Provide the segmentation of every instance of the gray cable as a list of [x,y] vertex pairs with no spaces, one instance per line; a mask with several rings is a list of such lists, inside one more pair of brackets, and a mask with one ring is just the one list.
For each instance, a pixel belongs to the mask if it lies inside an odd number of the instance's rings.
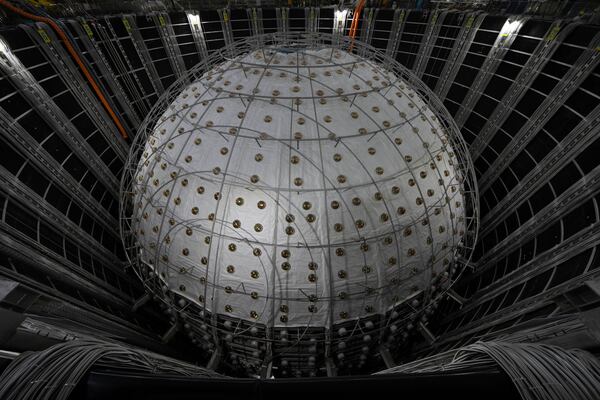
[[432,356],[383,371],[379,374],[410,373],[418,373],[442,371],[491,371],[499,367],[509,376],[523,400],[569,400],[600,399],[600,362],[591,354],[582,350],[568,350],[555,346],[540,344],[489,342],[478,342],[471,345]]
[[6,400],[19,399],[67,399],[81,379],[89,370],[93,366],[116,368],[122,371],[128,372],[201,377],[223,377],[212,371],[153,353],[142,350],[93,339],[81,339],[59,344],[39,352],[32,352],[24,353],[12,361],[0,377],[0,399]]

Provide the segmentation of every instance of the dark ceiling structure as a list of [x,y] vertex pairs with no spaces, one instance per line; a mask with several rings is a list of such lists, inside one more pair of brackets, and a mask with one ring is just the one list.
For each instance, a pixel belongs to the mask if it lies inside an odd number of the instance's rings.
[[[499,396],[529,398],[511,384],[507,369],[489,364],[510,350],[501,347],[472,350],[476,343],[498,342],[584,350],[597,357],[600,352],[600,30],[594,2],[559,1],[401,2],[313,3],[256,1],[251,3],[159,2],[63,2],[59,3],[0,1],[0,372],[18,354],[93,338],[130,349],[144,349],[153,355],[115,356],[85,376],[71,398],[102,398],[114,387],[126,393],[129,384],[148,389],[166,385],[182,395],[203,391],[231,396],[253,389],[255,398],[282,397],[294,385],[292,377],[303,377],[327,392],[344,383],[343,376],[367,375],[386,370],[400,374],[392,384],[374,374],[346,388],[349,399],[379,385],[401,384],[414,394],[438,384],[439,393],[457,393],[472,384],[474,398],[486,390],[473,382],[497,384]],[[250,375],[263,378],[283,377],[281,387],[262,380],[258,390],[239,361],[264,344],[228,346],[210,338],[203,341],[204,328],[185,320],[186,316],[147,292],[128,260],[120,231],[121,183],[132,142],[165,91],[196,65],[246,38],[269,34],[298,34],[302,32],[365,43],[412,72],[441,101],[461,132],[474,166],[479,202],[479,229],[471,259],[456,257],[452,286],[426,315],[398,331],[400,341],[379,346],[349,343],[345,362],[337,357],[339,350],[318,350],[323,363],[309,370],[277,358]],[[146,386],[149,367],[128,371],[126,360],[138,360],[154,357],[165,367],[155,386]],[[169,374],[220,376],[211,383],[170,381]],[[297,346],[298,357],[310,356],[309,342]],[[463,354],[465,362],[452,373],[455,354]],[[562,360],[567,356],[557,352],[540,356]],[[162,392],[148,391],[147,398],[160,398]],[[375,327],[384,331],[390,327],[375,320]],[[225,375],[243,378],[230,385]],[[278,345],[275,335],[264,348]],[[73,350],[61,350],[66,360]],[[462,372],[474,375],[462,382]],[[93,341],[90,352],[102,347]],[[350,389],[363,385],[363,392]]]

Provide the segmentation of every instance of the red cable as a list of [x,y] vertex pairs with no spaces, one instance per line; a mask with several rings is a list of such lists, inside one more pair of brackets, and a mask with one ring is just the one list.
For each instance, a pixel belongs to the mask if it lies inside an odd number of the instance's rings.
[[101,90],[79,56],[77,52],[72,45],[69,39],[60,27],[52,19],[35,15],[27,12],[11,4],[5,0],[0,0],[0,5],[8,9],[21,16],[35,21],[48,23],[56,33],[62,40],[67,50],[79,67],[91,86],[96,95],[113,121],[120,133],[123,139],[128,139],[128,135],[126,131],[117,116],[104,96]]

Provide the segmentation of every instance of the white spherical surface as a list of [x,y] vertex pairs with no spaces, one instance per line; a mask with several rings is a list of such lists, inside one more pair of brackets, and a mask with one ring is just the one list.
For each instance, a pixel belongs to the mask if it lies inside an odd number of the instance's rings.
[[135,229],[143,261],[152,267],[168,290],[212,313],[262,326],[289,327],[303,326],[324,327],[370,315],[383,314],[416,293],[430,290],[434,278],[446,270],[465,228],[461,176],[452,147],[437,117],[408,83],[371,61],[335,48],[284,51],[265,48],[225,62],[186,87],[164,113],[149,137],[135,177]]

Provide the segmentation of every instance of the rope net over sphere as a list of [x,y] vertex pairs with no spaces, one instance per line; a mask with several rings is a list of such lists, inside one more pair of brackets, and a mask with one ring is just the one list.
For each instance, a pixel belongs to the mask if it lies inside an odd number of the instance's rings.
[[[360,341],[357,364],[365,364],[371,347],[397,333],[407,335],[407,327],[417,323],[418,312],[450,284],[455,259],[469,226],[469,204],[474,197],[464,183],[471,179],[454,132],[405,77],[379,63],[360,46],[350,53],[347,46],[298,38],[292,42],[287,38],[226,52],[225,60],[205,67],[180,84],[140,136],[138,156],[131,158],[131,181],[127,184],[133,200],[129,229],[136,267],[148,286],[182,318],[192,339],[210,349],[229,349],[230,361],[254,369],[276,359],[283,371],[291,362],[297,364],[296,371],[319,367],[319,358],[333,358],[339,363],[352,354],[352,340]],[[295,354],[302,345],[308,346],[305,354]]]

